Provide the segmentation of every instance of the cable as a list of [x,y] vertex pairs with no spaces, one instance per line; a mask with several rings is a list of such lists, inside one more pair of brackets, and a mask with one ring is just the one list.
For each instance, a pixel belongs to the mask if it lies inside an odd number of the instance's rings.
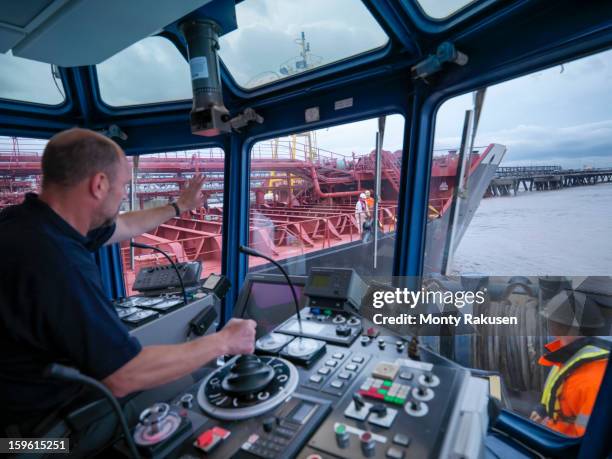
[[286,272],[282,266],[270,257],[256,250],[246,246],[240,244],[239,251],[245,254],[256,257],[262,258],[272,263],[279,269],[286,279],[292,293],[296,310],[297,317],[299,328],[300,334],[302,334],[302,327],[300,311],[299,304],[293,283]]
[[98,381],[83,374],[77,369],[59,364],[53,363],[46,368],[44,374],[48,377],[76,382],[84,384],[94,388],[101,393],[108,400],[118,416],[130,453],[133,459],[141,459],[137,450],[130,432],[123,412],[117,400],[107,387],[102,384]]
[[157,251],[165,256],[173,267],[178,277],[182,292],[185,306],[188,302],[186,292],[182,278],[178,269],[174,262],[166,252],[162,250],[157,247],[131,241],[130,244],[131,247],[146,249],[150,249],[156,251]]

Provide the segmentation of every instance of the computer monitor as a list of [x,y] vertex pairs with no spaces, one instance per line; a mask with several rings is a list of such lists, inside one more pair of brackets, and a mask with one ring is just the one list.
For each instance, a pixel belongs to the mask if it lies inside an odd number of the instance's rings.
[[[257,330],[256,337],[259,338],[268,333],[295,313],[294,301],[288,284],[284,276],[273,274],[258,274],[252,273],[247,276],[240,292],[233,316],[237,318],[252,319],[257,322]],[[289,276],[293,283],[301,310],[306,302],[303,291],[307,278],[306,276]]]

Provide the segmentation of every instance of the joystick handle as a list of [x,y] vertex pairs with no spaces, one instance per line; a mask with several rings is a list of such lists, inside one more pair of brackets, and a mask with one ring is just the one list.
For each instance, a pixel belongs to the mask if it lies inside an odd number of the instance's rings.
[[370,413],[374,413],[379,417],[385,417],[387,414],[387,407],[384,405],[380,403],[375,403],[369,410]]
[[361,394],[357,393],[354,393],[352,396],[355,406],[356,410],[361,410],[365,405],[365,403]]

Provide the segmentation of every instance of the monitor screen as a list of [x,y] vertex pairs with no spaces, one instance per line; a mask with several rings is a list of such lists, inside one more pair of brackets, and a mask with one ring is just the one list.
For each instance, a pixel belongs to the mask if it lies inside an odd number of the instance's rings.
[[[257,339],[268,333],[295,313],[295,308],[293,298],[288,284],[284,283],[273,283],[254,281],[250,284],[250,291],[244,309],[241,314],[242,318],[255,320],[257,323]],[[305,300],[302,294],[303,289],[303,285],[294,285],[295,290],[301,310],[305,304]]]

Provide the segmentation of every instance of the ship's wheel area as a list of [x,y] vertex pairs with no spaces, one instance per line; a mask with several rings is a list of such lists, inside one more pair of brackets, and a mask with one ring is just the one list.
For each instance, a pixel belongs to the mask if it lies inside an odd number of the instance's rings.
[[197,399],[200,406],[205,413],[215,418],[225,420],[239,420],[259,415],[277,406],[295,391],[299,379],[296,367],[289,361],[275,357],[248,355],[236,356],[222,367],[214,371],[204,379],[198,390]]

